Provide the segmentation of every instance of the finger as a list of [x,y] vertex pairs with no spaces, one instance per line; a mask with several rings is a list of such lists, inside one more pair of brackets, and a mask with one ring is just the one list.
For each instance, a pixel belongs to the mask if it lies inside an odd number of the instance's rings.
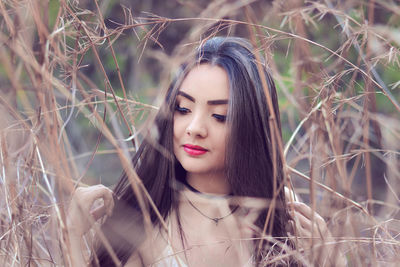
[[295,230],[296,231],[292,233],[296,236],[299,237],[300,237],[305,241],[309,242],[311,239],[312,238],[320,238],[318,233],[318,236],[314,231],[314,234],[311,233],[310,229],[307,229],[301,226],[298,222],[293,222],[292,220],[292,226]]
[[312,236],[320,236],[316,224],[313,226],[311,221],[305,217],[300,213],[295,211],[293,218],[295,222],[296,231],[297,230],[300,234],[301,232],[301,236],[311,237]]
[[306,248],[309,246],[310,242],[311,235],[309,231],[305,230],[299,223],[295,223],[294,221],[290,220],[289,223],[291,223],[292,227],[291,225],[292,231],[288,234],[290,234],[298,238],[299,238],[300,246],[301,247]]
[[325,220],[316,212],[311,209],[311,207],[310,207],[304,203],[300,202],[288,202],[288,205],[292,207],[297,211],[301,213],[302,215],[310,220],[314,219],[318,224],[322,224],[321,223],[325,224]]
[[286,200],[290,202],[297,201],[296,196],[292,190],[285,186],[284,188],[285,198]]
[[97,199],[101,197],[105,197],[103,196],[107,194],[112,194],[112,191],[108,188],[103,185],[99,184],[101,185],[98,185],[87,188],[90,192],[91,197]]
[[89,201],[91,205],[93,204],[95,200],[102,198],[104,202],[103,201],[104,210],[104,214],[102,214],[103,217],[106,212],[108,214],[107,215],[111,216],[114,205],[113,195],[113,191],[103,185],[99,184],[101,185],[94,186],[91,191],[90,197],[90,201]]
[[107,215],[111,216],[114,206],[113,192],[109,189],[109,193],[105,194],[103,198],[105,207],[106,207],[107,211]]
[[298,224],[302,227],[306,229],[311,229],[312,225],[311,221],[300,213],[295,210],[293,216],[293,218],[297,224]]
[[295,212],[295,215],[296,221],[303,230],[308,232],[307,236],[312,237],[310,236],[321,238],[328,238],[330,237],[330,233],[325,224],[322,225],[315,222],[314,223],[310,220],[302,215],[301,213]]
[[106,215],[107,211],[107,207],[104,205],[101,206],[96,208],[90,212],[94,219],[96,221],[101,218],[105,215]]
[[107,206],[112,203],[112,191],[108,188],[102,185],[98,185],[91,187],[85,189],[87,189],[85,193],[86,200],[90,205],[90,206],[98,199],[102,198]]
[[294,208],[297,211],[303,214],[305,217],[310,218],[311,218],[312,213],[312,209],[307,205],[305,203],[299,202],[295,202],[296,201],[292,202],[288,202],[288,204],[289,206]]
[[298,227],[296,228],[297,232],[297,236],[300,237],[301,237],[308,240],[312,236],[310,231],[307,230],[300,226],[301,227]]
[[295,234],[296,230],[295,222],[291,219],[290,220],[289,218],[288,223],[286,226],[286,231],[291,234]]
[[80,210],[80,211],[85,213],[89,211],[97,199],[103,199],[106,210],[109,215],[111,214],[114,205],[113,198],[113,194],[111,190],[106,187],[102,185],[97,185],[88,187],[85,188],[81,187],[76,190],[73,197],[73,202]]

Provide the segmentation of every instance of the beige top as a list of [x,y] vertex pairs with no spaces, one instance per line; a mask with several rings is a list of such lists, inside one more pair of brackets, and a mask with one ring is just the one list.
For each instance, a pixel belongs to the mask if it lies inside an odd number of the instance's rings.
[[[170,266],[194,267],[215,266],[252,266],[253,233],[258,230],[253,224],[258,215],[257,210],[264,209],[267,203],[263,200],[248,198],[234,199],[234,197],[227,197],[203,194],[184,189],[181,193],[179,209],[180,221],[183,232],[185,246],[183,246],[178,224],[176,211],[172,211],[166,222],[167,229],[159,228],[154,230],[153,238],[148,239],[139,251],[146,266],[155,266],[159,267]],[[233,213],[231,207],[237,204],[241,207]],[[217,224],[211,218],[222,218]]]
[[[252,266],[251,254],[253,246],[252,238],[254,231],[259,230],[252,224],[258,215],[257,209],[264,209],[267,202],[254,199],[234,199],[234,197],[229,197],[210,195],[199,193],[184,189],[181,194],[179,209],[180,221],[184,233],[185,247],[183,247],[181,236],[179,230],[176,211],[171,212],[167,220],[168,231],[159,228],[159,233],[156,239],[158,244],[162,239],[163,248],[158,255],[154,255],[156,260],[152,262],[151,266],[187,266],[187,260],[190,267],[205,266]],[[241,207],[232,214],[231,206],[237,203]],[[211,218],[221,218],[217,224]],[[242,207],[252,207],[246,210]]]

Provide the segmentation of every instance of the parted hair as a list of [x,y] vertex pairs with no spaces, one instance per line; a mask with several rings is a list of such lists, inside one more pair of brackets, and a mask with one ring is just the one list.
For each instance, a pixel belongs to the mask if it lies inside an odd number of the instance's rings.
[[[264,62],[257,62],[253,48],[246,39],[231,37],[214,37],[203,42],[196,51],[195,56],[182,65],[178,73],[167,90],[165,98],[154,120],[152,127],[132,159],[133,166],[141,181],[164,220],[174,208],[178,210],[179,184],[186,181],[186,172],[173,154],[173,118],[176,105],[176,97],[183,79],[192,68],[199,64],[209,64],[219,66],[225,70],[229,79],[229,95],[227,121],[230,130],[226,146],[225,168],[232,195],[237,196],[264,198],[270,202],[275,198],[275,205],[267,206],[260,214],[255,223],[259,229],[263,229],[269,211],[271,216],[266,229],[273,237],[282,238],[287,237],[286,226],[289,220],[282,183],[284,182],[283,164],[277,146],[281,133],[277,95],[273,80]],[[123,173],[114,190],[116,197],[113,215],[107,218],[102,226],[102,230],[112,248],[123,265],[144,240],[144,223],[141,209],[126,173]],[[92,265],[114,266],[113,260],[103,244],[99,243],[92,260]],[[145,201],[147,211],[154,226],[161,224],[159,218],[149,203]],[[272,111],[267,103],[267,93],[272,101]],[[262,80],[266,81],[267,88],[264,88]],[[258,247],[255,242],[254,256]],[[255,260],[262,260],[257,255]],[[261,232],[255,235],[261,237]],[[266,241],[264,247],[269,246]]]

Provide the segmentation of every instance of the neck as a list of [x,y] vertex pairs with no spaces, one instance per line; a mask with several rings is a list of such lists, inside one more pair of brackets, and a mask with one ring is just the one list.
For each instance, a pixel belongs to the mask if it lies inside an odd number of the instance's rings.
[[[203,225],[213,226],[217,226],[219,221],[222,220],[226,221],[224,217],[229,217],[234,213],[230,207],[230,197],[226,197],[226,194],[222,195],[220,194],[198,193],[193,191],[186,187],[181,191],[179,206],[179,211],[184,221],[190,225],[196,225],[200,223],[207,223]],[[224,218],[219,220],[217,222],[213,221],[213,218]]]
[[200,174],[188,173],[186,179],[188,184],[198,191],[202,193],[217,195],[227,195],[231,193],[230,187],[227,181],[226,175],[221,173],[216,173]]

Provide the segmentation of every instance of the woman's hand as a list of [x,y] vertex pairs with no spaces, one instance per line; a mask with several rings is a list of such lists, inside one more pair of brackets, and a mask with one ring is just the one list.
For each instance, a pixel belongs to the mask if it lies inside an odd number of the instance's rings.
[[[113,192],[105,186],[101,185],[97,185],[84,188],[82,187],[77,188],[73,195],[69,208],[67,218],[67,225],[69,233],[76,237],[80,238],[91,228],[93,223],[106,215],[111,216],[114,205],[113,196]],[[96,200],[100,200],[98,199],[103,199],[103,205],[96,207],[93,206]]]
[[[305,250],[306,252],[312,249],[316,249],[314,255],[314,261],[315,259],[320,266],[346,266],[346,260],[340,251],[338,246],[335,245],[335,241],[330,232],[325,221],[318,213],[314,211],[307,205],[298,201],[287,201],[289,212],[293,220],[292,223],[293,223],[292,227],[298,237],[299,246]],[[287,200],[294,198],[289,196],[292,191],[285,190]]]
[[317,244],[322,242],[326,242],[333,241],[331,234],[324,219],[316,212],[314,212],[310,207],[305,204],[301,202],[288,202],[289,212],[294,222],[295,229],[297,236],[301,237],[299,241],[302,247],[306,249],[311,248],[312,244],[316,245]]

